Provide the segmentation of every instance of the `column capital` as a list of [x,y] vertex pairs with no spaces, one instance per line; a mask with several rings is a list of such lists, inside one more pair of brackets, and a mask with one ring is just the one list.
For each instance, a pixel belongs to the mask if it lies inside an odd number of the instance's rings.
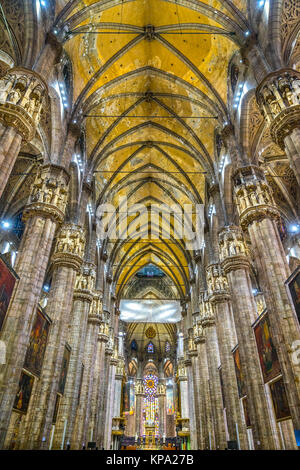
[[43,108],[47,108],[48,94],[48,89],[47,85],[40,75],[33,71],[22,67],[14,67],[8,71],[4,77],[0,81],[0,122],[7,127],[14,127],[18,133],[22,136],[23,140],[30,142],[34,137],[40,118]]
[[241,167],[235,171],[233,178],[235,183],[234,194],[242,228],[245,229],[253,222],[262,220],[268,218],[279,219],[280,215],[273,197],[273,193],[265,177],[264,172],[262,169],[254,165],[249,165],[247,166]]
[[250,266],[250,262],[248,256],[248,249],[244,240],[243,234],[241,228],[237,226],[226,226],[219,234],[219,244],[221,265],[224,270],[225,274],[231,271],[239,269],[248,269]]
[[101,321],[99,325],[99,327],[98,340],[103,342],[106,343],[108,342],[109,338],[109,328],[107,322]]
[[162,383],[159,383],[157,386],[157,391],[156,393],[157,397],[165,397],[166,395],[166,385]]
[[61,228],[57,236],[54,254],[53,253],[52,260],[53,264],[57,265],[70,267],[79,272],[83,261],[84,250],[85,244],[85,232],[80,226],[73,224],[64,224]]
[[273,140],[284,150],[284,140],[286,136],[290,135],[295,128],[300,128],[300,71],[288,68],[284,68],[271,73],[265,77],[256,89],[256,98],[262,114],[266,118],[270,125],[270,132]]
[[144,386],[143,381],[144,380],[136,380],[135,385],[135,395],[138,396],[144,396],[145,394]]
[[207,327],[212,326],[215,324],[215,317],[212,304],[210,302],[208,298],[208,293],[206,292],[200,294],[200,321],[203,328]]
[[69,175],[63,167],[57,165],[47,164],[38,168],[36,176],[28,202],[25,208],[23,216],[24,220],[39,215],[44,218],[50,218],[60,225],[63,221],[68,197],[68,191]]
[[203,328],[200,321],[199,321],[194,325],[193,330],[194,328],[193,336],[194,334],[194,341],[195,345],[202,343],[205,343],[205,337],[204,333]]
[[81,272],[77,274],[74,292],[73,299],[81,299],[90,303],[93,301],[93,290],[95,282],[96,273],[95,272],[95,265],[91,263],[84,263],[81,268]]
[[209,301],[213,304],[226,301],[230,299],[229,288],[227,278],[220,264],[216,263],[217,264],[211,264],[207,266],[206,271],[207,275],[208,297]]

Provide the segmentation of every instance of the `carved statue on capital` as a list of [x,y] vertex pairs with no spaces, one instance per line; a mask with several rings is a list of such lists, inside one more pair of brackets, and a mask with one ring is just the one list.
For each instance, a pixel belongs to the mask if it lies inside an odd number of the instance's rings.
[[142,380],[136,380],[135,385],[135,393],[136,397],[138,395],[144,396],[145,394],[144,385]]
[[287,68],[273,72],[264,79],[257,88],[256,93],[256,98],[262,114],[267,120],[270,126],[270,129],[273,140],[284,150],[284,138],[292,132],[296,127],[300,129],[300,73],[296,70]]
[[254,221],[263,219],[267,217],[278,219],[279,215],[273,196],[272,190],[269,185],[262,169],[253,165],[238,168],[234,175],[235,186],[234,195],[239,215],[242,228],[245,229]]
[[194,330],[193,332],[194,342],[196,346],[197,344],[205,341],[205,337],[203,327],[201,323],[201,321],[198,321],[194,324],[193,329]]
[[14,127],[24,140],[29,142],[33,139],[43,110],[47,105],[48,90],[47,85],[39,75],[33,71],[21,67],[17,67],[9,70],[6,74],[0,81],[0,122],[7,127]]
[[220,264],[212,264],[207,267],[206,272],[207,283],[208,291],[208,297],[211,302],[217,301],[219,299],[223,301],[225,298],[229,296],[229,292],[228,281],[226,276]]
[[40,215],[46,218],[51,218],[60,224],[64,220],[64,216],[68,197],[68,190],[69,176],[63,167],[48,164],[50,165],[44,165],[38,168],[36,176],[28,202],[24,212],[24,220],[33,215]]
[[215,323],[215,317],[212,304],[210,302],[208,296],[208,292],[206,291],[207,292],[202,292],[200,295],[199,303],[200,317],[200,321],[203,328],[204,328]]
[[250,263],[249,258],[249,252],[248,248],[244,239],[243,233],[241,228],[237,226],[227,226],[220,232],[219,237],[219,249],[221,265],[224,270],[225,275],[231,269],[238,269],[245,266],[249,267]]
[[84,252],[85,242],[85,231],[81,227],[74,224],[64,224],[61,228],[58,234],[56,241],[55,250],[52,259],[53,263],[67,266],[72,267],[79,272],[82,264]]

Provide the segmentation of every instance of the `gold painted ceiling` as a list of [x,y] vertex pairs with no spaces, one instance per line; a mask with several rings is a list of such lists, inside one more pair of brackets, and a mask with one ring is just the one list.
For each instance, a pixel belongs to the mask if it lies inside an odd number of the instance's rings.
[[[247,28],[246,1],[180,0],[75,0],[60,9],[56,28],[65,30],[64,47],[71,60],[73,69],[74,121],[84,121],[87,149],[87,163],[89,174],[95,176],[96,202],[117,204],[120,197],[126,196],[129,204],[192,204],[205,202],[206,182],[211,183],[214,178],[214,136],[216,127],[224,125],[227,119],[228,63],[245,39]],[[191,253],[186,249],[185,240],[170,239],[164,241],[161,230],[156,241],[148,239],[148,227],[145,223],[139,240],[130,240],[130,233],[126,241],[109,243],[107,248],[112,275],[117,291],[123,292],[135,273],[143,266],[151,262],[162,268],[177,289],[180,299],[186,295],[192,260]]]

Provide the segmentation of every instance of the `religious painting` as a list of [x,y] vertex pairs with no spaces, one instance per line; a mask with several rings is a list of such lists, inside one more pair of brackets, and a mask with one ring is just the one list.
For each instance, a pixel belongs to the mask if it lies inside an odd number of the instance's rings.
[[129,413],[130,409],[130,384],[131,383],[127,382],[124,384],[123,395],[123,400],[124,400],[123,404],[123,408],[125,413]]
[[84,365],[82,362],[81,371],[80,382],[79,386],[78,395],[78,405],[80,401],[81,391],[83,379],[84,369]]
[[63,396],[65,387],[68,370],[69,363],[70,357],[70,349],[66,344],[65,348],[63,358],[61,373],[59,383],[58,393],[62,394]]
[[241,398],[246,395],[246,390],[243,372],[242,373],[240,358],[239,352],[239,348],[237,347],[233,350],[233,355],[235,367],[236,376],[238,388],[239,396]]
[[0,256],[0,331],[5,319],[6,314],[15,284],[18,277],[14,271],[10,268],[9,268],[7,264],[4,260],[2,256]]
[[60,402],[61,397],[58,393],[56,396],[55,406],[52,420],[52,424],[56,424],[58,413]]
[[221,392],[223,404],[223,408],[227,407],[226,406],[225,402],[224,385],[222,372],[222,368],[220,366],[219,369],[220,382],[221,388]]
[[242,401],[244,413],[245,421],[247,429],[249,427],[251,427],[251,423],[250,418],[248,406],[248,401],[247,397],[244,397]]
[[166,401],[167,415],[173,415],[175,411],[174,406],[174,400],[173,387],[171,386],[167,386],[166,389]]
[[29,344],[25,358],[24,368],[40,377],[44,357],[45,353],[50,324],[40,309],[38,307],[37,311],[35,321],[33,325],[30,337]]
[[129,398],[130,396],[129,405],[129,410],[130,414],[134,414],[135,406],[135,386],[133,381],[131,381],[130,384],[130,389]]
[[15,399],[14,405],[14,409],[20,412],[25,413],[27,412],[29,403],[34,382],[34,377],[28,374],[24,371],[22,371],[20,379],[17,393]]
[[282,378],[277,381],[270,384],[270,388],[274,409],[276,420],[282,420],[287,419],[291,416],[289,407],[285,388],[284,383]]
[[294,272],[288,279],[285,284],[286,284],[290,298],[294,307],[299,322],[300,324],[300,266],[298,266],[296,270]]
[[276,350],[272,340],[270,325],[268,314],[266,314],[258,323],[254,328],[254,330],[257,346],[261,367],[265,383],[269,381],[274,378],[280,374],[280,366]]

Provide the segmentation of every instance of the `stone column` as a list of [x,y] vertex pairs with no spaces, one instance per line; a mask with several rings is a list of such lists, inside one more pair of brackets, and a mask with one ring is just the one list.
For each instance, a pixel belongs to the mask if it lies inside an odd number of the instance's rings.
[[263,115],[269,123],[271,136],[276,144],[284,150],[290,162],[290,165],[294,172],[300,186],[300,72],[293,69],[286,68],[273,72],[266,76],[257,88],[256,93],[257,102]]
[[143,399],[145,395],[143,381],[144,380],[138,379],[135,384],[135,396],[136,400],[135,419],[135,436],[136,434],[138,438],[142,435],[141,427],[142,409]]
[[88,317],[87,331],[86,335],[84,351],[84,367],[82,383],[80,400],[76,416],[75,425],[72,438],[72,446],[76,449],[81,449],[84,444],[86,446],[91,436],[88,435],[89,424],[91,417],[91,408],[92,394],[94,382],[94,377],[96,358],[99,329],[101,321],[103,320],[102,315],[103,310],[102,305],[102,300],[99,294],[94,294],[91,308]]
[[72,350],[64,393],[60,403],[55,430],[52,449],[63,449],[71,440],[81,389],[81,385],[84,363],[84,350],[89,310],[93,299],[92,291],[94,287],[95,277],[94,265],[86,262],[77,276],[73,298],[72,316],[70,326],[70,331],[68,337],[68,342]]
[[207,294],[201,294],[200,303],[200,319],[206,341],[206,346],[207,358],[211,396],[212,415],[214,424],[214,432],[216,449],[224,450],[226,446],[226,438],[221,387],[219,369],[220,361],[215,317],[211,303],[208,301]]
[[196,449],[203,449],[203,442],[204,424],[203,417],[201,413],[201,402],[203,391],[201,384],[199,372],[199,362],[198,355],[197,346],[194,341],[194,338],[191,338],[189,342],[189,348],[188,355],[190,359],[191,363],[192,372],[193,378],[193,389],[194,391],[193,396],[195,415],[195,431]]
[[107,392],[106,408],[105,431],[104,442],[104,446],[105,450],[110,450],[111,441],[112,421],[113,405],[114,401],[112,398],[113,394],[114,396],[115,380],[116,368],[118,364],[117,350],[114,347],[114,352],[112,357],[110,361],[109,376]]
[[124,360],[120,358],[119,359],[118,363],[116,367],[115,380],[113,403],[113,409],[112,418],[119,417],[120,417],[121,405],[122,383],[124,375]]
[[200,441],[199,443],[200,449],[212,449],[213,434],[212,421],[212,417],[211,398],[209,390],[209,376],[207,358],[204,332],[200,320],[194,326],[194,343],[197,348],[198,368],[197,374],[199,378],[199,410],[201,430],[200,433]]
[[163,383],[159,383],[157,387],[157,393],[159,409],[159,430],[160,438],[164,438],[166,435],[166,387]]
[[0,81],[0,197],[2,194],[20,150],[22,140],[29,142],[34,138],[41,114],[42,108],[47,106],[47,85],[37,73],[20,67],[16,67],[9,70],[6,74]]
[[52,259],[53,272],[51,289],[47,306],[47,313],[52,321],[46,348],[42,372],[35,396],[29,411],[30,419],[28,430],[29,437],[26,444],[28,448],[37,449],[41,448],[48,449],[53,416],[59,384],[64,352],[68,334],[68,330],[71,318],[73,293],[75,287],[76,275],[80,270],[84,253],[85,239],[85,233],[79,226],[72,224],[64,224],[59,233],[56,240],[55,250]]
[[111,337],[110,336],[105,350],[105,368],[103,384],[103,388],[101,388],[101,394],[102,398],[101,403],[101,407],[99,411],[99,415],[98,434],[97,432],[98,438],[98,446],[100,449],[104,448],[104,442],[106,430],[106,416],[107,408],[108,392],[110,369],[110,364],[111,358],[113,354],[113,350]]
[[197,450],[197,433],[196,428],[195,401],[194,399],[195,395],[195,391],[193,379],[192,363],[189,357],[185,361],[185,365],[186,369],[188,386],[188,395],[189,415],[189,419],[190,441],[190,445],[192,450]]
[[295,346],[300,339],[300,330],[297,318],[293,310],[284,284],[290,274],[284,250],[281,242],[276,223],[279,218],[279,213],[275,205],[271,189],[268,185],[263,170],[251,165],[237,170],[234,176],[235,184],[235,196],[242,227],[248,229],[253,251],[265,297],[272,333],[272,337],[279,359],[288,398],[291,413],[295,429],[300,429],[300,364],[292,359]]
[[250,270],[250,263],[247,254],[247,249],[240,228],[233,226],[225,228],[220,234],[220,257],[224,271],[227,275],[232,299],[234,319],[239,348],[241,367],[245,375],[245,384],[248,400],[250,421],[251,420],[255,449],[274,449],[274,442],[268,412],[268,408],[255,340],[252,328],[252,324],[256,316],[255,314],[256,310],[255,301],[253,296],[249,270]]
[[230,297],[227,279],[223,272],[220,264],[212,264],[207,267],[208,298],[213,306],[215,314],[217,335],[221,362],[222,370],[223,388],[227,422],[227,427],[230,440],[240,441],[240,449],[248,449],[246,430],[244,422],[242,418],[234,363],[232,351],[236,344],[236,339],[235,326],[233,321]]
[[4,366],[0,366],[2,378],[0,392],[0,446],[2,448],[8,426],[11,412],[16,393],[34,319],[37,305],[40,295],[49,258],[55,232],[58,226],[63,220],[67,197],[67,186],[69,178],[65,170],[61,167],[50,165],[45,165],[40,169],[33,186],[32,194],[24,212],[24,217],[27,221],[15,266],[16,273],[21,277],[15,289],[7,314],[6,320],[1,333],[1,340],[5,341],[7,349],[7,362]]
[[96,361],[94,371],[94,376],[92,397],[91,410],[91,418],[89,431],[89,435],[93,437],[92,441],[98,442],[98,433],[100,414],[102,404],[103,396],[103,389],[102,387],[104,379],[105,371],[105,348],[109,338],[109,330],[108,325],[105,321],[101,321],[99,328],[97,348],[96,355]]
[[180,397],[181,403],[180,401],[181,413],[181,418],[184,418],[189,419],[189,409],[188,388],[188,381],[185,366],[183,361],[181,361],[178,365],[178,384],[180,388]]

